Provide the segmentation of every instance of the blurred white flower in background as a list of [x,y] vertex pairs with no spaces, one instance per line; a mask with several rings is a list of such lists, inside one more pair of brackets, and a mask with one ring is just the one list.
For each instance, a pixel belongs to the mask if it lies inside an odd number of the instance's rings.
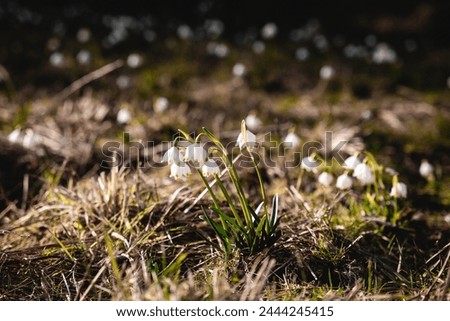
[[419,170],[420,175],[425,178],[429,178],[433,175],[434,169],[434,167],[426,160],[422,160],[421,163]]
[[327,172],[323,172],[319,175],[318,180],[318,182],[322,185],[326,187],[330,186],[332,183],[334,179],[333,175]]
[[353,184],[353,180],[352,179],[348,174],[344,173],[337,178],[336,183],[336,187],[341,190],[346,190],[351,188]]
[[253,41],[252,48],[253,52],[257,54],[263,54],[266,48],[265,43],[261,41],[255,41],[254,43]]
[[91,33],[89,29],[87,28],[82,28],[78,30],[76,37],[79,43],[84,43],[88,42],[91,38]]
[[137,53],[133,53],[127,56],[127,65],[131,68],[137,68],[141,66],[143,62],[143,59],[141,55]]
[[8,138],[7,136],[9,142],[14,143],[18,143],[20,139],[21,134],[21,130],[19,128],[15,128],[10,134],[9,132]]
[[183,25],[178,26],[177,30],[177,34],[180,39],[184,40],[188,40],[192,38],[193,36],[193,32],[191,28],[187,25],[183,24]]
[[224,30],[224,26],[223,22],[217,19],[209,19],[205,21],[204,26],[205,29],[208,36],[214,39],[218,37],[222,34]]
[[262,125],[263,124],[261,120],[256,114],[252,112],[253,113],[249,113],[245,119],[246,126],[251,130],[257,131]]
[[130,87],[131,85],[131,79],[129,76],[125,75],[120,75],[116,80],[116,85],[121,89],[125,89]]
[[130,122],[131,118],[131,114],[128,109],[124,108],[120,109],[117,115],[117,119],[116,117],[117,123],[122,124],[126,124]]
[[299,136],[293,132],[291,132],[287,134],[283,141],[284,144],[286,144],[286,146],[291,148],[295,148],[299,146],[301,142],[301,140]]
[[31,129],[26,129],[25,132],[22,142],[23,147],[30,149],[31,149],[37,146],[40,142],[40,137],[34,133],[35,132]]
[[396,52],[385,43],[379,43],[381,44],[377,44],[373,53],[372,58],[373,62],[378,63],[376,64],[391,63],[395,63],[397,60],[397,56]]
[[333,67],[328,65],[324,65],[320,70],[320,78],[324,80],[329,80],[335,75],[335,71]]
[[237,77],[243,77],[246,73],[246,68],[244,64],[240,63],[237,63],[233,66],[232,71],[233,75]]
[[88,50],[82,49],[84,50],[79,51],[76,57],[77,62],[81,65],[87,65],[90,63],[92,58],[91,54]]
[[296,59],[300,61],[304,61],[308,59],[310,55],[309,50],[307,48],[303,47],[296,49],[295,55]]
[[169,100],[165,97],[158,97],[155,102],[153,106],[155,112],[158,113],[162,113],[166,111],[168,109],[169,105]]
[[62,53],[58,52],[55,52],[50,55],[49,60],[50,64],[55,67],[62,67],[64,66],[66,61],[64,56]]
[[278,32],[278,28],[276,24],[272,22],[269,22],[262,27],[261,32],[261,36],[265,39],[272,39],[276,36]]

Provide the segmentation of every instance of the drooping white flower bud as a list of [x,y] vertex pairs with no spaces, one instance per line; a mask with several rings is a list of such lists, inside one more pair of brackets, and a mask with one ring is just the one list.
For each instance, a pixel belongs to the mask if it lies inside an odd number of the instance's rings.
[[355,177],[360,181],[362,185],[368,185],[373,183],[374,181],[374,176],[370,166],[364,163],[361,163],[355,167],[353,175]]
[[214,175],[214,174],[219,175],[220,173],[220,168],[216,162],[214,160],[210,159],[202,166],[202,174],[206,177],[208,177]]
[[343,167],[346,169],[354,170],[356,166],[357,166],[362,163],[361,162],[357,156],[358,155],[354,155],[349,157],[344,161],[344,163]]
[[401,182],[397,182],[393,184],[393,185],[390,192],[390,196],[397,198],[407,198],[407,185]]
[[327,187],[331,185],[334,179],[333,175],[327,172],[323,172],[319,175],[318,180],[318,182],[322,185]]
[[341,190],[346,190],[351,188],[353,184],[353,182],[352,178],[345,173],[338,177],[336,183],[336,187]]
[[427,178],[431,177],[433,175],[434,167],[426,160],[422,160],[419,170],[419,172],[422,177]]
[[205,149],[198,143],[193,143],[195,144],[192,144],[187,147],[184,159],[186,161],[191,161],[194,163],[195,167],[201,167],[204,163],[207,157],[207,153]]
[[177,147],[173,146],[167,150],[163,157],[163,162],[167,162],[170,165],[176,163],[174,164],[178,164],[182,161],[183,157],[182,153],[181,153]]

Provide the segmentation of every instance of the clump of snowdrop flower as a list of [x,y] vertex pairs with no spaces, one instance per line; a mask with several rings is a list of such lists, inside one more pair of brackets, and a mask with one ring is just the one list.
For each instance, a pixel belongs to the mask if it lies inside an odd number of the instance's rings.
[[390,192],[390,196],[397,198],[407,198],[407,185],[401,182],[394,182]]
[[347,158],[344,162],[344,163],[343,167],[346,169],[354,170],[361,162],[358,157],[357,154],[356,154]]
[[[280,234],[277,228],[279,222],[278,209],[278,195],[273,196],[271,209],[270,207],[259,167],[252,153],[249,153],[258,181],[262,201],[256,210],[251,206],[252,202],[247,197],[237,169],[234,163],[241,154],[232,159],[227,149],[213,133],[203,127],[201,132],[195,138],[179,128],[180,136],[175,140],[174,145],[180,139],[184,140],[178,145],[183,146],[188,143],[187,147],[182,147],[185,151],[184,156],[175,145],[170,148],[163,157],[170,165],[170,176],[176,180],[191,175],[195,168],[211,197],[214,206],[204,208],[202,217],[212,228],[217,235],[220,243],[213,246],[228,257],[235,247],[242,250],[244,254],[252,254],[270,246],[279,238]],[[245,119],[241,123],[241,131],[238,138],[238,145],[241,149],[245,148],[249,149],[256,146],[256,136],[247,129]],[[216,161],[210,158],[203,147],[201,140],[206,140],[213,145],[211,151],[221,162],[224,166],[224,172],[220,173],[220,168]],[[229,183],[226,187],[221,179],[221,174],[228,174]],[[224,202],[218,200],[223,197],[228,207],[227,211],[223,210]],[[212,188],[213,184],[219,186],[218,191]],[[207,180],[211,176],[215,178],[211,181]],[[182,161],[177,161],[177,158],[182,158]],[[215,213],[214,217],[210,213]]]
[[368,185],[373,183],[374,181],[374,175],[370,166],[364,163],[361,163],[355,167],[353,175],[355,177],[359,180],[362,185]]
[[334,179],[333,175],[327,172],[323,172],[319,175],[318,180],[318,182],[322,185],[326,187],[329,187],[332,183]]
[[120,109],[117,115],[117,119],[116,117],[117,123],[122,124],[126,124],[130,122],[131,118],[131,114],[128,109],[124,108]]
[[287,134],[283,141],[284,144],[288,147],[292,148],[296,148],[301,144],[301,140],[299,136],[294,132],[291,132]]
[[433,176],[434,168],[427,160],[422,160],[419,170],[420,175],[423,177],[428,179],[432,177]]
[[351,188],[353,184],[353,181],[351,177],[346,173],[344,173],[339,176],[336,181],[336,188],[340,190],[347,190]]
[[315,156],[307,156],[309,157],[304,157],[301,162],[301,168],[302,168],[308,172],[311,172],[317,169],[319,165],[319,162],[313,157]]

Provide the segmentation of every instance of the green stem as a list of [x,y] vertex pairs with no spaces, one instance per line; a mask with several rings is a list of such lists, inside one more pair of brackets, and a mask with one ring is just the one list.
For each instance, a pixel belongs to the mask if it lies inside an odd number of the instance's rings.
[[[200,169],[197,169],[198,172],[205,185],[208,190],[209,194],[210,194],[213,201],[214,205],[217,209],[220,209],[220,206],[218,200],[208,182],[204,176]],[[220,217],[223,228],[227,231],[226,222]]]
[[267,218],[268,213],[267,210],[267,199],[264,185],[261,173],[254,157],[250,150],[247,147],[247,150],[249,153],[253,163],[255,170],[257,174],[259,183],[262,200],[264,205],[263,204],[264,210],[264,214]]

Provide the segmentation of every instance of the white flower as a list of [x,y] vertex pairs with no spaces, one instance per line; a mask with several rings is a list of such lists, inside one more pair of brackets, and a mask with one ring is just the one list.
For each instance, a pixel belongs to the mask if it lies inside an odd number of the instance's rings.
[[180,164],[183,157],[182,153],[180,152],[178,148],[173,146],[174,147],[169,148],[163,157],[163,162],[167,162],[170,165],[175,163],[176,164]]
[[243,77],[246,73],[246,68],[244,64],[240,63],[237,63],[233,66],[232,71],[233,75],[237,77]]
[[214,160],[210,159],[202,166],[202,174],[206,177],[208,177],[215,174],[218,175],[220,174],[220,168],[216,162]]
[[191,174],[191,170],[189,166],[185,163],[183,162],[178,163],[180,164],[174,163],[172,164],[170,168],[170,176],[168,177],[172,177],[176,180],[180,178],[186,177],[190,175]]
[[141,55],[136,53],[131,53],[127,58],[127,65],[131,68],[137,68],[142,65],[143,61],[143,59]]
[[333,77],[335,73],[334,68],[328,65],[324,65],[320,70],[320,78],[324,80],[329,80]]
[[354,170],[361,162],[357,156],[358,155],[355,155],[348,157],[344,162],[343,168],[348,169]]
[[192,144],[187,147],[184,159],[186,161],[192,161],[196,167],[201,166],[203,165],[207,157],[207,153],[205,149],[198,143],[193,143],[195,144]]
[[8,140],[12,143],[17,143],[19,140],[21,134],[21,130],[19,128],[15,128],[8,136]]
[[127,124],[131,119],[131,115],[129,111],[127,109],[123,108],[121,109],[120,109],[117,115],[117,122],[120,124]]
[[319,163],[315,160],[313,156],[310,156],[303,158],[301,164],[301,168],[305,169],[306,171],[310,172],[316,169],[319,165]]
[[162,113],[168,109],[169,105],[169,100],[165,97],[158,97],[155,102],[153,107],[155,112],[158,113]]
[[278,32],[278,28],[276,24],[272,22],[268,22],[270,23],[265,24],[261,30],[261,34],[264,39],[270,39],[274,38],[277,34]]
[[420,175],[425,178],[427,178],[431,176],[433,174],[434,168],[427,160],[422,160],[419,170]]
[[390,196],[397,198],[406,198],[407,196],[407,185],[401,182],[396,182],[398,183],[394,183],[390,192]]
[[300,137],[293,132],[290,132],[284,139],[283,143],[285,143],[288,147],[295,148],[300,145],[301,141]]
[[361,185],[366,185],[370,184],[374,182],[374,176],[370,167],[370,166],[364,163],[361,163],[355,167],[353,175],[355,177],[363,184]]
[[352,187],[353,183],[353,181],[351,177],[344,173],[338,177],[336,183],[336,187],[341,190],[344,190],[349,189]]
[[35,132],[31,129],[26,129],[25,132],[22,143],[23,147],[28,148],[26,149],[31,149],[37,146],[40,142],[40,137],[34,133]]
[[246,124],[244,119],[241,124],[241,131],[236,141],[236,145],[237,147],[238,145],[241,150],[246,147],[251,148],[255,147],[256,145],[256,137],[253,133],[246,129]]
[[318,182],[322,185],[327,187],[330,186],[334,179],[333,175],[327,172],[323,172],[319,175],[318,180]]
[[252,113],[248,115],[245,120],[246,126],[251,130],[258,130],[262,125],[262,121],[254,114]]

